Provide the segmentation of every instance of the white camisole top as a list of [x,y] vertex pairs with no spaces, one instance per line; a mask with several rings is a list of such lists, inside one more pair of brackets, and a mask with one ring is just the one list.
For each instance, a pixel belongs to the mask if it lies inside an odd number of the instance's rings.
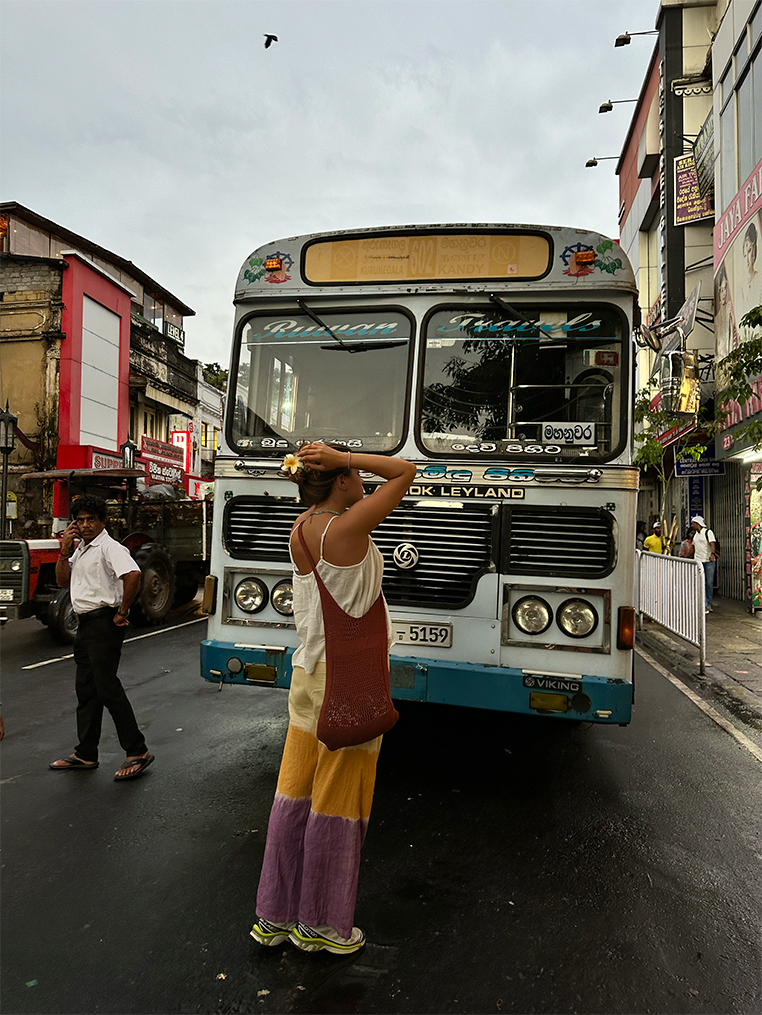
[[[360,563],[347,566],[334,565],[323,558],[323,546],[326,534],[334,518],[330,518],[321,538],[320,555],[316,565],[322,580],[334,599],[345,612],[354,617],[361,617],[370,609],[381,591],[383,572],[383,556],[369,535],[367,555]],[[317,582],[313,573],[301,574],[294,563],[290,539],[289,549],[293,566],[293,605],[296,630],[300,643],[292,659],[293,666],[300,666],[309,674],[313,672],[317,664],[325,661],[325,636],[321,601]],[[392,642],[391,622],[388,609],[384,600],[390,646]],[[291,537],[298,539],[294,532]]]

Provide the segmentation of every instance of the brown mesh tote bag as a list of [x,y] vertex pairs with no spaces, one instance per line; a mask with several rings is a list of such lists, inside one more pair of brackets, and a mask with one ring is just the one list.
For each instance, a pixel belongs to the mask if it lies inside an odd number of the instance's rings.
[[317,726],[317,737],[330,750],[363,744],[389,731],[399,718],[390,696],[390,689],[387,623],[382,594],[361,618],[352,617],[339,606],[323,583],[302,533],[302,523],[297,529],[299,538],[317,581],[323,613],[326,647],[326,691]]

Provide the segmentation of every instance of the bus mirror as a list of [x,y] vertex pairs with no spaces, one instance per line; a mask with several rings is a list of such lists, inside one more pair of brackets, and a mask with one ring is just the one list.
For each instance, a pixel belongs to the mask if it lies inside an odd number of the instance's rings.
[[676,350],[663,353],[661,364],[661,408],[666,414],[677,417],[695,417],[698,412],[700,400],[700,380],[697,367],[696,355],[689,352],[681,352]]

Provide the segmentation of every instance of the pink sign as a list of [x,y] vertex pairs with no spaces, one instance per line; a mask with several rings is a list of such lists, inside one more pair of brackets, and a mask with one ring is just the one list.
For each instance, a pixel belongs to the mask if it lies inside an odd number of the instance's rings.
[[762,210],[762,159],[718,220],[714,230],[714,259],[715,269],[719,266],[733,241],[754,215]]

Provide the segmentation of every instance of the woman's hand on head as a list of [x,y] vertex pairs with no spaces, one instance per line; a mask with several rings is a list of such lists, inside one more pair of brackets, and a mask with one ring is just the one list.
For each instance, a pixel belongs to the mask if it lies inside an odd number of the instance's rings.
[[329,471],[347,466],[349,456],[346,451],[334,449],[320,442],[312,442],[299,448],[297,456],[301,464],[319,471]]

